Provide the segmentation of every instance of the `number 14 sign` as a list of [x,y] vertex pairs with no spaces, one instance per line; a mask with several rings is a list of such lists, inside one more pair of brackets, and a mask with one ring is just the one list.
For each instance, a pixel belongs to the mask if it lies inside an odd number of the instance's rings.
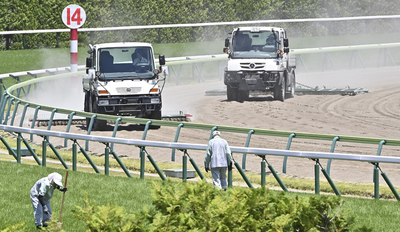
[[66,7],[65,7],[62,13],[62,19],[64,24],[68,27],[72,29],[76,29],[82,26],[84,23],[86,19],[86,14],[82,7],[73,4]]

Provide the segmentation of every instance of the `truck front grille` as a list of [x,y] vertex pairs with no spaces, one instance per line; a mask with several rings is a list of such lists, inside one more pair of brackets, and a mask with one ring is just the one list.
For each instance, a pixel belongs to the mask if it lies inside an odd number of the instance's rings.
[[141,87],[120,87],[116,88],[117,93],[122,94],[126,94],[139,93],[141,91]]
[[243,69],[251,70],[254,69],[260,69],[264,68],[265,64],[266,63],[251,63],[247,62],[245,63],[240,63],[240,67]]

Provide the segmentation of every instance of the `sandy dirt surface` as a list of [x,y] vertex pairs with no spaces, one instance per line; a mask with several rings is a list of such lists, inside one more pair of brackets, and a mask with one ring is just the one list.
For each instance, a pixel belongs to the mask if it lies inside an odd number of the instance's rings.
[[[297,96],[282,102],[274,100],[271,96],[254,97],[242,103],[236,102],[228,102],[225,95],[215,96],[205,96],[205,90],[224,88],[223,81],[206,82],[190,85],[175,86],[171,81],[166,84],[163,97],[163,113],[173,113],[182,110],[186,113],[193,113],[193,122],[258,129],[327,134],[339,136],[357,136],[384,139],[400,139],[400,67],[388,67],[385,68],[313,73],[298,73],[296,77],[297,82],[314,87],[318,86],[335,87],[360,87],[369,89],[369,93],[352,96],[330,95],[309,95]],[[333,160],[331,168],[331,176],[334,180],[371,183],[373,175],[373,165],[366,163]],[[314,178],[314,161],[308,159],[288,158],[286,175],[310,178]],[[334,152],[369,155],[377,155],[378,145],[347,143],[338,141]],[[329,152],[331,148],[331,141],[307,140],[294,138],[290,150]],[[255,134],[251,137],[250,147],[280,149],[286,149],[288,138],[260,136]],[[206,144],[210,135],[210,131],[187,129],[183,128],[180,134],[179,142]],[[146,140],[173,142],[177,128],[169,127],[163,127],[156,130],[150,130],[147,134]],[[143,127],[136,125],[121,125],[116,137],[135,139],[142,139],[143,133]],[[400,185],[400,166],[393,164],[380,164],[381,168],[395,185]],[[147,150],[157,162],[171,162],[172,156],[172,150],[147,148]],[[233,146],[244,146],[248,134],[242,134],[222,132],[222,136]],[[139,159],[139,149],[119,145],[114,147],[117,154],[121,156],[128,156],[135,159]],[[246,170],[259,173],[261,168],[261,159],[253,155],[247,155],[246,162]],[[267,161],[274,166],[275,170],[282,174],[283,157],[267,157]],[[400,156],[400,147],[384,146],[382,150],[382,156]],[[189,155],[202,167],[204,159],[204,151],[189,151]],[[90,143],[90,151],[100,154],[104,154],[104,146],[97,143]],[[70,132],[86,134],[86,127],[77,125],[72,127]],[[111,136],[113,131],[113,126],[109,125],[107,131],[93,132],[94,135]],[[176,151],[175,162],[182,162],[182,152]],[[234,154],[234,158],[241,165],[243,154]],[[51,138],[53,145],[62,144],[64,140]],[[52,130],[65,131],[65,127],[55,125]],[[327,161],[322,159],[321,164],[326,168]],[[41,138],[35,138],[36,143],[40,143]],[[385,183],[381,177],[380,183]]]

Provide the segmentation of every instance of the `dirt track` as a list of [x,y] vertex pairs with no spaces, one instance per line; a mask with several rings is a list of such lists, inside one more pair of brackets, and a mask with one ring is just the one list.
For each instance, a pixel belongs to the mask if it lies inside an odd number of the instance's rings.
[[[370,93],[353,96],[327,95],[309,95],[297,96],[284,102],[276,101],[271,96],[257,97],[243,103],[225,101],[227,96],[205,96],[205,90],[224,87],[223,81],[207,82],[194,85],[176,86],[167,82],[163,97],[163,111],[167,113],[183,110],[194,115],[193,122],[220,125],[276,130],[294,132],[300,132],[369,137],[384,139],[400,139],[400,68],[396,67],[350,71],[311,73],[298,73],[297,82],[310,86],[343,87],[347,86],[368,88]],[[356,182],[372,182],[373,165],[366,163],[355,162],[333,161],[331,168],[331,177],[335,180],[340,180]],[[314,178],[314,162],[307,159],[288,158],[287,175]],[[327,141],[293,139],[291,150],[330,152],[331,142]],[[354,144],[347,144],[338,141],[334,152],[373,155],[377,155],[378,145]],[[257,147],[279,149],[285,149],[288,138],[270,137],[252,135],[250,147]],[[206,144],[210,133],[209,131],[187,129],[183,128],[179,138],[179,142],[185,142]],[[157,130],[149,130],[146,139],[173,142],[177,128],[163,127]],[[122,125],[116,137],[142,139],[143,127],[132,125]],[[389,177],[393,184],[400,185],[400,174],[399,165],[381,164],[381,168]],[[244,146],[247,134],[223,133],[222,136],[233,146]],[[171,162],[171,151],[148,148],[148,152],[158,161]],[[260,172],[260,158],[247,154],[246,169],[250,171]],[[118,155],[138,158],[139,150],[126,147],[115,146]],[[400,156],[400,147],[384,146],[381,156]],[[277,157],[267,157],[268,162],[273,165],[276,171],[281,172],[283,158]],[[204,152],[188,151],[199,165],[203,164]],[[89,150],[100,154],[104,153],[104,146],[92,143]],[[84,126],[73,126],[70,132],[87,134]],[[111,136],[114,127],[109,126],[107,131],[92,133],[98,135]],[[237,162],[242,163],[242,154],[233,154]],[[176,151],[176,162],[181,162],[182,152]],[[63,144],[63,140],[52,138],[50,142]],[[65,131],[64,127],[58,126],[51,129]],[[321,164],[326,167],[326,160],[321,160]],[[381,177],[380,183],[385,183]],[[41,141],[38,137],[37,142]]]

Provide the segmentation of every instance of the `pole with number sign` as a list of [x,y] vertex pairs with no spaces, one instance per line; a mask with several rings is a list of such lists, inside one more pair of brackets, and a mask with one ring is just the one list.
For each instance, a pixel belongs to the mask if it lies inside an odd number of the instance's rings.
[[71,28],[70,37],[70,41],[71,63],[71,72],[75,72],[77,71],[78,63],[78,36],[77,29],[83,25],[86,20],[86,14],[82,7],[78,5],[71,4],[64,8],[63,12],[62,13],[62,18],[63,22],[67,27]]

